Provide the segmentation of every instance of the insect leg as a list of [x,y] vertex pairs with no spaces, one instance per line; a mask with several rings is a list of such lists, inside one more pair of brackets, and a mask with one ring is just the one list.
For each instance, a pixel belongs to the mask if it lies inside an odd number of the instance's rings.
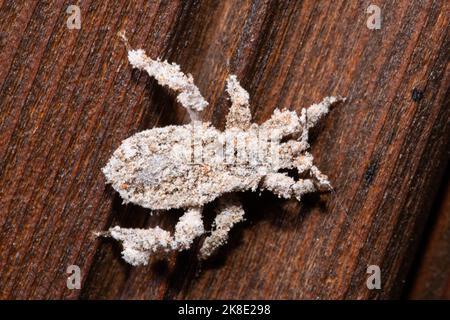
[[230,75],[227,80],[227,86],[226,90],[230,97],[232,104],[226,117],[226,128],[228,129],[233,127],[245,130],[250,126],[251,116],[249,105],[249,95],[247,91],[243,88],[242,88],[235,75]]
[[332,190],[332,187],[329,181],[327,176],[320,171],[315,165],[313,165],[310,170],[312,176],[314,180],[315,184],[320,191],[328,191]]
[[125,43],[128,53],[128,59],[131,65],[136,68],[141,70],[145,70],[150,76],[155,78],[160,85],[165,86],[173,90],[177,93],[177,100],[189,113],[191,120],[199,120],[198,112],[204,110],[208,104],[201,94],[198,88],[193,81],[192,75],[181,72],[179,65],[173,63],[171,64],[166,61],[154,60],[148,57],[142,49],[132,49],[128,42],[128,41],[123,32],[122,31],[119,35]]
[[306,128],[309,129],[315,126],[320,119],[328,113],[331,106],[336,103],[341,101],[345,101],[345,98],[339,97],[330,96],[323,99],[320,103],[311,105],[310,107],[306,109],[306,118],[307,116]]
[[328,191],[332,189],[329,181],[327,176],[320,172],[320,171],[313,163],[313,156],[309,153],[305,151],[305,154],[299,157],[296,162],[296,166],[299,174],[303,174],[303,173],[307,172],[309,176],[310,176],[316,187],[320,191]]
[[296,183],[295,180],[284,173],[269,173],[263,178],[261,188],[272,192],[278,196],[284,198],[289,199],[292,195],[292,186]]
[[221,246],[227,242],[229,232],[234,225],[244,220],[244,211],[240,202],[240,201],[235,198],[229,197],[225,197],[221,202],[217,209],[218,213],[213,224],[213,229],[211,233],[204,241],[199,253],[199,260],[205,260],[212,254]]
[[179,221],[175,227],[175,231],[174,238],[172,242],[172,249],[180,251],[185,250],[190,248],[194,240],[205,232],[203,224],[202,215],[202,207],[197,208],[191,208],[186,211]]
[[181,251],[190,248],[194,239],[204,233],[203,223],[201,213],[203,208],[189,208],[180,219],[175,228],[175,233],[173,237],[169,232],[158,227],[146,229],[132,228],[122,228],[118,226],[111,228],[106,232],[98,236],[111,237],[122,242],[123,248],[122,255],[125,261],[134,266],[141,265],[146,265],[151,255],[172,250]]
[[279,138],[280,139],[287,136],[292,135],[294,136],[299,134],[302,129],[301,125],[300,120],[296,112],[287,110],[280,111],[279,109],[275,109],[270,119],[261,124],[261,130],[267,132],[270,134],[276,133],[280,135]]
[[143,265],[147,265],[150,255],[163,250],[169,250],[172,238],[169,232],[161,229],[159,227],[147,229],[131,228],[123,228],[116,226],[111,228],[106,232],[98,235],[106,237],[110,237],[122,242],[123,247],[122,256],[125,261],[134,266]]
[[316,188],[314,183],[312,179],[299,179],[291,188],[294,195],[297,199],[299,201],[301,201],[301,197],[305,194],[310,193],[316,191]]

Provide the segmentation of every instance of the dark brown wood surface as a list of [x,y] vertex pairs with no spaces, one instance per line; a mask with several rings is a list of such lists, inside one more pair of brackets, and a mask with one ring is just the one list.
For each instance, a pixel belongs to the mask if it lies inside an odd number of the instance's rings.
[[[81,8],[81,30],[67,28],[67,1],[0,1],[0,298],[86,298],[178,299],[189,298],[400,298],[433,202],[449,158],[450,128],[449,1],[372,1],[381,8],[381,30],[371,30],[366,27],[368,1],[72,1]],[[199,266],[193,252],[184,252],[164,260],[154,260],[146,267],[131,268],[120,259],[120,246],[115,242],[96,239],[92,233],[116,225],[139,227],[161,225],[170,230],[180,212],[150,216],[148,211],[132,205],[122,205],[119,196],[106,185],[100,170],[123,139],[143,129],[187,122],[187,115],[170,94],[143,73],[131,70],[116,32],[126,30],[132,46],[144,48],[149,56],[176,62],[191,75],[211,105],[202,117],[222,129],[229,104],[224,89],[227,74],[235,73],[251,94],[253,121],[260,123],[268,118],[275,107],[298,110],[335,93],[349,98],[331,113],[316,132],[312,150],[319,167],[330,179],[337,193],[310,197],[301,205],[293,201],[282,201],[269,194],[243,194],[247,221],[233,231],[229,244],[213,259]],[[80,266],[83,280],[81,290],[68,290],[66,268],[73,264]],[[381,266],[382,290],[367,290],[367,265]]]
[[[447,184],[441,191],[436,203],[436,208],[433,209],[433,214],[430,218],[430,227],[425,235],[426,239],[423,244],[423,248],[419,252],[417,256],[417,263],[415,263],[416,270],[412,269],[412,281],[407,284],[412,286],[405,291],[410,299],[450,299],[450,184]],[[447,180],[449,175],[449,171],[447,171]]]

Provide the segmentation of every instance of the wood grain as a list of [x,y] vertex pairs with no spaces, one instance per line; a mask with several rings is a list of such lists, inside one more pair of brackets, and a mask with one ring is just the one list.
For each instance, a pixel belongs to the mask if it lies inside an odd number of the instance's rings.
[[[411,288],[408,292],[408,298],[415,299],[450,299],[450,184],[446,183],[440,191],[440,195],[436,204],[436,208],[433,208],[434,214],[430,219],[430,227],[427,233],[422,252],[419,251],[417,267],[412,274]],[[447,170],[447,182],[450,175],[450,170]]]
[[[271,298],[383,299],[400,297],[427,218],[449,158],[450,136],[449,4],[445,1],[373,1],[381,7],[382,30],[371,30],[366,27],[368,1],[72,1],[81,7],[82,29],[67,29],[66,1],[1,1],[0,5],[0,298],[98,299]],[[180,213],[150,216],[148,210],[122,205],[119,196],[106,185],[100,169],[123,139],[143,129],[187,122],[187,115],[170,94],[143,73],[131,70],[126,60],[126,53],[115,33],[124,28],[133,46],[145,49],[148,55],[179,63],[184,71],[191,73],[210,105],[202,118],[222,129],[229,104],[224,91],[226,76],[234,72],[251,94],[253,121],[260,123],[268,118],[276,107],[298,111],[332,93],[348,97],[346,103],[333,110],[315,134],[312,151],[319,167],[331,180],[337,193],[311,197],[301,205],[293,201],[282,201],[269,194],[243,194],[247,221],[233,231],[230,242],[217,257],[200,266],[191,251],[172,256],[167,260],[152,260],[148,267],[131,268],[121,261],[119,244],[94,238],[93,233],[117,224],[136,227],[161,225],[170,230]],[[82,290],[68,290],[66,268],[73,263],[81,267],[83,279]],[[382,290],[367,290],[367,265],[379,265],[382,272]]]

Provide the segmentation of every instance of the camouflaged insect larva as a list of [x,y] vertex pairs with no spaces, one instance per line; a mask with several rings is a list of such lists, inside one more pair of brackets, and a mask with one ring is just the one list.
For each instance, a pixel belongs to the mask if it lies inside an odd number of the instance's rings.
[[[283,198],[296,197],[299,201],[305,193],[329,190],[331,186],[327,178],[313,163],[313,156],[309,153],[308,132],[329,110],[330,106],[341,99],[334,97],[327,97],[321,102],[301,111],[300,117],[293,111],[275,109],[272,117],[260,125],[251,122],[248,92],[242,88],[234,75],[228,76],[226,89],[231,99],[231,107],[227,115],[225,132],[218,130],[209,123],[199,121],[198,114],[208,105],[193,82],[192,76],[182,73],[178,65],[151,59],[141,50],[132,50],[126,41],[128,50],[128,60],[133,67],[144,70],[162,85],[168,87],[178,93],[177,100],[188,110],[192,120],[190,124],[155,128],[137,133],[122,142],[103,170],[106,179],[126,202],[130,202],[149,209],[160,210],[179,208],[186,209],[176,226],[174,235],[158,227],[147,229],[128,229],[117,226],[102,234],[122,241],[124,249],[122,253],[124,260],[133,265],[146,264],[151,254],[189,249],[194,239],[205,233],[202,218],[202,207],[219,197],[219,203],[212,231],[205,239],[199,253],[200,259],[206,259],[220,246],[227,241],[229,232],[233,225],[243,220],[244,212],[235,194],[247,190],[268,190]],[[281,170],[295,169],[302,178],[295,180]]]

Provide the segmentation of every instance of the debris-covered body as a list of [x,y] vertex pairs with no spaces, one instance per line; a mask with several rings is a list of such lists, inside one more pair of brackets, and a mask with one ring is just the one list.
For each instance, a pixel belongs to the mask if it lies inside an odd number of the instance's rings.
[[[142,50],[129,50],[128,59],[134,67],[145,70],[162,84],[178,92],[178,101],[188,110],[192,120],[190,124],[151,129],[140,132],[123,141],[103,170],[107,180],[120,194],[124,201],[134,203],[149,209],[160,210],[182,208],[187,210],[176,226],[174,236],[158,227],[147,229],[126,229],[118,227],[112,228],[105,234],[123,242],[124,249],[122,253],[125,260],[133,265],[146,264],[151,254],[189,248],[195,238],[205,233],[202,220],[202,207],[217,198],[221,199],[211,234],[204,240],[199,256],[204,260],[227,240],[229,231],[234,224],[243,220],[244,210],[234,194],[246,190],[268,190],[284,198],[296,197],[299,201],[303,194],[331,188],[327,178],[313,164],[313,157],[308,151],[308,132],[339,98],[327,97],[321,102],[301,111],[300,116],[294,111],[276,109],[270,119],[260,125],[250,122],[249,94],[241,87],[235,76],[230,76],[227,81],[227,91],[230,96],[232,105],[226,119],[226,130],[220,131],[208,123],[199,121],[198,113],[208,106],[190,77],[183,74],[177,65],[148,58]],[[285,169],[295,169],[301,178],[295,180],[285,173]]]
[[[244,163],[239,166],[231,163],[235,159],[225,159],[221,153],[224,148],[225,133],[219,131],[211,126],[202,123],[198,125],[171,126],[143,131],[125,140],[116,152],[104,170],[107,179],[120,194],[125,202],[131,202],[147,208],[160,210],[178,208],[198,207],[212,201],[223,194],[246,189],[256,189],[263,175],[262,171],[271,169],[262,167],[260,173],[258,168]],[[209,141],[197,140],[197,136],[200,132],[209,137]],[[231,153],[230,158],[236,156]]]

